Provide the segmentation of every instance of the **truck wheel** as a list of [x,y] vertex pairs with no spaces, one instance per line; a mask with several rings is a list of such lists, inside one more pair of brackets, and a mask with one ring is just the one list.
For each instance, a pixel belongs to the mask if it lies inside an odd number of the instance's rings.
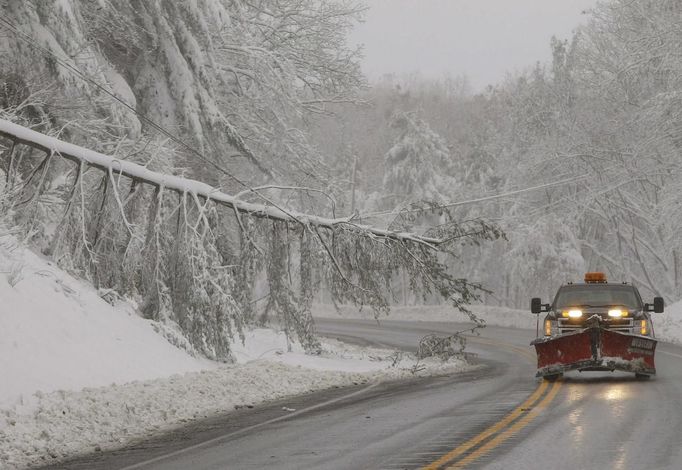
[[543,377],[545,381],[551,382],[555,382],[556,381],[564,375],[560,373],[557,374],[553,374],[547,375]]
[[647,374],[637,373],[635,373],[635,378],[638,380],[646,380],[650,379],[651,376]]

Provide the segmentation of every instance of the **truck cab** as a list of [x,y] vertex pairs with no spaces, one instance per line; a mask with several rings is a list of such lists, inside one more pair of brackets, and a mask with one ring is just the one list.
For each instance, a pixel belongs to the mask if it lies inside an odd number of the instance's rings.
[[568,370],[624,370],[634,372],[640,379],[655,374],[653,359],[656,343],[650,314],[662,312],[665,306],[662,297],[655,297],[653,304],[644,303],[636,287],[626,283],[608,283],[604,272],[586,273],[584,283],[570,283],[560,286],[551,304],[543,304],[540,298],[531,299],[531,312],[537,314],[546,313],[543,322],[542,335],[538,330],[538,338],[532,342],[538,354],[538,375],[551,380],[559,377]]

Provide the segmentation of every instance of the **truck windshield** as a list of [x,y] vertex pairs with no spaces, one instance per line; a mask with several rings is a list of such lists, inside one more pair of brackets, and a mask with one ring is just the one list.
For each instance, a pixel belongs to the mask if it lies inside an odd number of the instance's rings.
[[641,300],[634,287],[622,285],[592,284],[590,285],[585,285],[563,286],[558,292],[554,302],[554,308],[558,310],[570,307],[579,307],[577,306],[592,307],[622,306],[631,309],[641,309]]

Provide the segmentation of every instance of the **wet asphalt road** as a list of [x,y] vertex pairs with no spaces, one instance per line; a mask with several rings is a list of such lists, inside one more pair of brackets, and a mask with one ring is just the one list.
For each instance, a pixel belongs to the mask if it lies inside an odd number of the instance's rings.
[[[543,391],[540,408],[518,406],[543,386],[534,377],[534,354],[529,342],[536,336],[534,331],[489,327],[469,341],[467,350],[476,354],[481,368],[464,374],[392,384],[363,385],[295,398],[210,420],[123,450],[80,459],[58,468],[223,469],[395,469],[423,467],[454,451],[459,456],[445,465],[461,464],[463,468],[523,469],[543,468],[562,469],[682,469],[680,438],[682,430],[682,348],[659,343],[656,359],[659,375],[648,381],[637,381],[629,375],[598,372],[568,374],[563,381]],[[325,335],[414,351],[419,338],[430,332],[446,333],[463,329],[463,325],[448,323],[377,322],[356,320],[319,320],[318,329]],[[514,425],[500,426],[511,413],[525,413]],[[302,411],[292,416],[281,411],[284,406]],[[464,444],[473,442],[477,444],[463,453]]]

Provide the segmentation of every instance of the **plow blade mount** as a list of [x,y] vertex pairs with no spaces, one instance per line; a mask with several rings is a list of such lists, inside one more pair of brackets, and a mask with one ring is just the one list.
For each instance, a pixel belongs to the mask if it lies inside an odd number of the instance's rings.
[[558,336],[536,339],[531,344],[535,346],[538,364],[537,376],[541,377],[561,374],[567,371],[574,370],[586,371],[591,370],[613,371],[617,370],[646,375],[652,375],[656,373],[654,361],[654,357],[657,341],[652,338],[618,332],[594,326],[579,331]]

